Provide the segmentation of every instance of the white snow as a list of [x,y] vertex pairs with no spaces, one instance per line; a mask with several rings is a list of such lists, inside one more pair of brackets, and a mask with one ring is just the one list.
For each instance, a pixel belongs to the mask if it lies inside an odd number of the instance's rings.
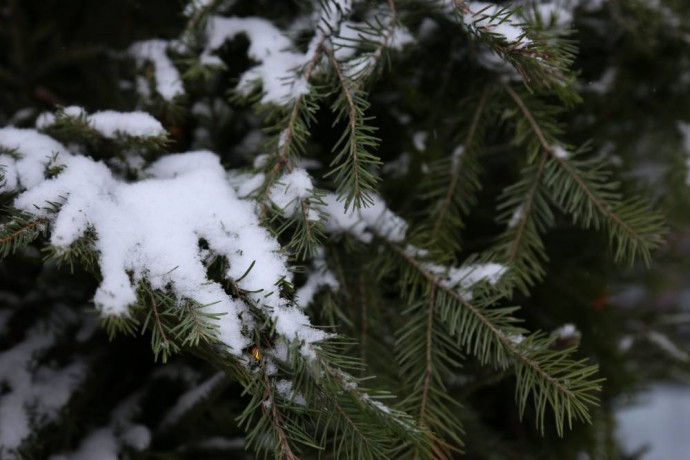
[[[60,113],[73,118],[84,118],[89,125],[105,137],[114,139],[120,136],[139,137],[155,137],[164,136],[166,132],[161,123],[147,113],[138,111],[130,112],[102,111],[88,115],[83,108],[76,106],[70,106],[63,109]],[[48,113],[43,113],[37,120],[36,126],[40,129],[44,129],[52,125],[56,122],[56,118],[54,114]]]
[[[222,65],[222,61],[213,53],[226,41],[240,34],[246,35],[250,42],[248,56],[259,63],[241,75],[237,90],[243,94],[249,93],[257,81],[261,83],[263,94],[261,102],[266,103],[284,104],[289,103],[299,96],[309,93],[311,85],[300,74],[308,64],[318,58],[318,52],[324,46],[330,46],[342,70],[347,77],[356,79],[368,76],[379,59],[383,48],[399,50],[413,39],[409,31],[400,25],[392,23],[388,9],[378,9],[368,12],[368,23],[348,21],[354,3],[350,0],[340,0],[336,3],[322,2],[322,8],[313,14],[311,27],[316,29],[305,53],[298,52],[290,37],[281,31],[266,19],[254,17],[225,17],[213,16],[208,19],[206,34],[206,46],[201,56],[201,63],[208,65]],[[374,32],[369,24],[382,24],[389,23],[391,31],[383,36]],[[356,52],[362,42],[375,45],[372,52]],[[320,61],[315,61],[316,67],[311,70],[320,71]]]
[[294,392],[292,381],[283,379],[276,382],[275,387],[276,391],[281,397],[294,403],[298,405],[306,406],[306,402],[305,398],[301,394]]
[[559,145],[553,145],[552,147],[552,151],[554,156],[560,159],[568,159],[570,156],[570,154],[566,149]]
[[523,10],[528,19],[535,21],[538,17],[542,24],[546,26],[552,26],[558,28],[568,28],[573,21],[573,14],[574,10],[581,1],[579,0],[548,0],[533,4],[527,4]]
[[[61,146],[35,131],[8,128],[0,130],[0,145],[17,146],[35,170],[30,180],[21,183],[34,184],[16,198],[14,207],[51,221],[51,245],[66,249],[89,230],[95,233],[102,281],[94,297],[95,304],[105,315],[125,315],[136,300],[136,291],[140,281],[145,280],[155,289],[171,289],[178,301],[192,300],[203,307],[203,312],[221,315],[217,322],[217,338],[239,356],[251,340],[242,334],[243,323],[239,316],[246,308],[244,302],[227,295],[221,285],[208,279],[204,262],[205,252],[199,249],[200,239],[206,241],[210,251],[230,261],[226,277],[237,282],[238,286],[277,323],[277,332],[308,342],[325,338],[324,332],[311,328],[309,320],[298,307],[292,307],[280,297],[277,282],[291,277],[277,241],[259,223],[253,203],[237,197],[217,156],[207,150],[165,156],[148,168],[149,179],[133,183],[124,182],[115,177],[104,164],[82,156],[71,155]],[[46,181],[42,172],[44,164],[37,160],[52,149],[62,150],[61,160],[65,167],[57,177]],[[42,207],[49,201],[61,204],[55,215]]]
[[6,154],[0,155],[0,165],[4,166],[5,183],[0,185],[0,191],[8,192],[20,189],[33,187],[42,182],[44,178],[46,169],[50,163],[51,157],[55,154],[62,156],[67,155],[67,150],[64,146],[48,136],[40,134],[33,130],[7,127],[0,129],[0,147],[9,150],[16,150],[21,157],[17,160]]
[[309,326],[310,323],[308,317],[298,309],[283,305],[275,307],[274,312],[274,318],[276,322],[275,328],[276,332],[287,338],[288,340],[303,341],[307,344],[323,340],[329,336],[327,333]]
[[[472,300],[472,289],[478,282],[487,282],[493,285],[499,282],[502,276],[506,273],[507,269],[504,265],[491,262],[470,264],[458,267],[446,266],[437,264],[430,262],[423,262],[422,265],[428,271],[439,277],[442,285],[455,290],[465,299]],[[409,245],[405,252],[414,257],[419,257],[419,250]]]
[[566,323],[550,333],[552,337],[556,337],[562,340],[577,339],[581,338],[581,333],[574,324],[570,323]]
[[145,450],[151,443],[151,430],[146,426],[133,421],[134,417],[141,412],[142,397],[144,396],[144,391],[140,390],[131,394],[116,406],[111,415],[110,423],[93,430],[82,440],[77,450],[57,456],[52,456],[49,460],[64,460],[119,459],[120,450],[125,446],[138,451]]
[[682,362],[690,362],[690,355],[670,340],[668,336],[657,331],[651,330],[646,333],[647,339],[653,344],[673,358]]
[[325,254],[323,248],[318,248],[312,262],[312,267],[307,273],[308,278],[304,285],[299,288],[296,293],[298,303],[302,308],[306,308],[312,301],[319,289],[326,286],[330,288],[334,291],[339,289],[339,283],[334,275],[328,268],[325,259]]
[[417,34],[420,40],[424,40],[432,38],[436,33],[438,31],[439,27],[438,23],[434,20],[430,18],[424,18],[420,24],[418,29]]
[[508,223],[508,228],[515,228],[523,217],[524,215],[524,204],[520,204],[514,211]]
[[658,460],[685,459],[690,449],[690,439],[687,435],[687,428],[690,424],[690,388],[685,384],[656,382],[647,391],[640,395],[634,403],[619,407],[615,412],[616,426],[615,434],[628,454],[640,449],[645,446],[650,447],[641,458],[645,460]]
[[377,195],[370,195],[373,202],[369,207],[346,211],[343,203],[339,202],[335,194],[326,194],[323,198],[325,209],[329,216],[326,226],[327,231],[331,233],[349,233],[365,243],[371,242],[374,234],[393,242],[400,242],[404,240],[407,227],[405,221],[388,209],[384,201]]
[[140,424],[134,424],[125,430],[120,436],[122,443],[133,448],[134,449],[140,451],[145,449],[150,445],[151,437],[151,432],[149,428]]
[[165,131],[162,126],[157,120],[147,113],[143,112],[129,112],[125,113],[112,111],[102,111],[91,114],[88,119],[94,129],[98,131],[104,136],[108,138],[115,138],[119,135],[125,135],[135,137],[153,137],[165,135]]
[[509,334],[505,336],[511,343],[515,345],[519,345],[525,340],[525,336],[521,334]]
[[221,65],[222,61],[212,53],[222,46],[225,41],[233,38],[240,34],[245,34],[250,42],[248,56],[261,64],[250,69],[243,74],[237,88],[242,93],[248,93],[253,87],[253,83],[258,80],[262,85],[263,93],[262,102],[285,103],[309,91],[309,85],[295,77],[295,72],[306,64],[307,60],[304,54],[291,50],[294,48],[291,40],[278,29],[268,20],[253,17],[247,18],[213,16],[208,19],[207,26],[207,44],[201,59],[204,64],[211,65]]
[[[56,115],[51,112],[44,112],[39,115],[37,119],[35,124],[37,129],[42,130],[51,126],[56,122]],[[67,116],[73,118],[84,118],[88,116],[86,112],[82,107],[76,106],[68,106],[63,108],[59,111],[62,115]]]
[[490,3],[474,1],[464,3],[470,12],[463,15],[463,20],[466,26],[480,31],[484,33],[490,33],[500,36],[508,42],[518,47],[523,47],[531,42],[525,35],[525,30],[520,26],[520,21],[515,15],[511,15],[512,9]]
[[214,0],[189,0],[185,6],[185,8],[183,12],[185,16],[191,16],[210,6],[214,3]]
[[464,146],[460,145],[455,148],[451,154],[451,158],[452,168],[455,170],[458,166],[460,164],[460,160],[465,151],[465,150]]
[[74,363],[62,368],[44,367],[36,368],[32,358],[36,353],[53,345],[56,339],[53,332],[36,328],[28,332],[26,339],[13,347],[0,353],[0,382],[8,388],[0,396],[0,445],[9,451],[17,448],[33,431],[38,425],[52,422],[57,418],[59,411],[69,400],[73,392],[85,376],[84,364]]
[[419,151],[425,151],[427,143],[428,133],[423,131],[419,131],[414,133],[412,138],[414,147]]
[[362,399],[377,409],[385,414],[389,415],[392,413],[392,409],[380,401],[372,398],[368,393],[362,393]]
[[163,98],[169,101],[176,97],[184,94],[184,90],[179,72],[167,55],[167,51],[169,43],[166,40],[154,39],[134,43],[129,49],[129,54],[135,58],[137,65],[141,67],[147,62],[153,64],[155,74],[156,90]]
[[[381,55],[383,48],[395,50],[400,50],[406,45],[414,41],[409,31],[400,24],[392,23],[389,11],[385,9],[370,11],[367,18],[368,22],[361,22],[349,20],[341,22],[340,27],[332,37],[332,46],[336,60],[339,62],[346,76],[355,80],[365,78],[370,75]],[[388,30],[383,32],[383,36],[369,24],[387,24]],[[372,50],[364,53],[358,52],[358,45],[363,42],[368,43]]]
[[239,197],[244,198],[249,196],[263,185],[266,176],[262,173],[258,173],[256,174],[240,174],[229,177],[229,178]]
[[[289,173],[282,176],[279,181],[271,187],[270,194],[270,199],[277,207],[281,209],[284,215],[288,217],[292,216],[299,211],[301,203],[306,199],[313,195],[313,185],[310,177],[305,169],[296,168]],[[310,220],[319,220],[318,213],[314,212],[306,216]]]
[[448,285],[453,286],[460,286],[464,291],[481,281],[485,281],[495,285],[506,271],[506,267],[497,263],[479,263],[457,268],[451,267],[448,271]]

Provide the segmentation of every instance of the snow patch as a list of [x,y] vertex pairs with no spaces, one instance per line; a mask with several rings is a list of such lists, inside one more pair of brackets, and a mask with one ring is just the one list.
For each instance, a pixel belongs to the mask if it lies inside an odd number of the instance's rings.
[[[156,137],[165,136],[166,132],[160,122],[147,113],[139,111],[129,112],[103,111],[98,112],[88,115],[83,108],[76,106],[70,106],[61,110],[62,114],[72,118],[83,118],[91,127],[102,135],[107,138],[114,139],[121,136],[138,137]],[[57,121],[57,117],[51,113],[43,113],[37,120],[36,125],[38,129],[44,129],[50,127]]]
[[384,201],[378,196],[373,194],[370,196],[373,202],[370,207],[346,210],[344,204],[338,200],[336,194],[326,194],[323,199],[325,205],[324,209],[329,216],[326,226],[327,231],[334,233],[349,233],[358,239],[366,243],[371,242],[374,234],[392,242],[402,242],[405,237],[407,226],[404,220],[388,209]]
[[211,16],[208,20],[206,33],[207,45],[201,57],[202,64],[211,65],[222,65],[222,61],[212,53],[222,46],[226,40],[232,39],[241,34],[246,35],[250,42],[248,53],[249,57],[260,63],[243,74],[237,87],[242,94],[247,94],[253,89],[255,81],[261,81],[263,92],[262,102],[283,104],[309,92],[309,85],[302,80],[295,78],[295,72],[306,64],[307,60],[304,54],[292,51],[293,47],[291,40],[278,29],[268,20],[252,17],[248,18]]
[[[306,199],[313,195],[313,185],[310,177],[305,169],[295,168],[293,171],[281,177],[280,181],[272,186],[270,193],[270,200],[281,210],[286,217],[293,216],[297,213],[302,202]],[[310,220],[319,220],[318,212],[314,211],[309,213],[306,217]]]
[[155,39],[135,43],[129,49],[129,54],[135,58],[138,66],[142,67],[148,62],[152,63],[155,70],[156,90],[164,99],[170,101],[176,97],[184,94],[184,90],[179,72],[172,62],[167,53],[169,42],[165,40]]

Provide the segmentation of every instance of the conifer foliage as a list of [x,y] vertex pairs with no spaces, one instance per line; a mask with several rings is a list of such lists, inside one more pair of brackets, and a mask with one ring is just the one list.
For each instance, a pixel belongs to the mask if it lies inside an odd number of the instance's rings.
[[[563,122],[582,100],[574,62],[578,47],[568,26],[577,17],[603,17],[606,2],[576,1],[490,3],[456,0],[313,0],[294,2],[192,0],[181,9],[102,49],[75,50],[73,58],[96,67],[89,53],[109,62],[114,72],[102,80],[114,94],[95,97],[58,85],[38,102],[18,93],[2,111],[7,125],[0,129],[1,194],[4,206],[0,236],[5,305],[0,312],[0,455],[4,458],[217,458],[257,455],[278,458],[454,458],[482,443],[466,435],[489,429],[466,389],[474,384],[501,392],[510,381],[516,417],[539,436],[562,435],[593,420],[603,382],[596,364],[578,352],[572,333],[550,334],[526,321],[519,304],[538,285],[548,283],[549,235],[578,227],[605,238],[612,259],[626,266],[647,262],[664,237],[663,216],[646,201],[622,186],[609,157],[572,135]],[[17,53],[0,77],[14,85],[26,67],[27,29],[3,37]],[[16,28],[39,6],[10,1]],[[549,304],[536,309],[549,316]]]

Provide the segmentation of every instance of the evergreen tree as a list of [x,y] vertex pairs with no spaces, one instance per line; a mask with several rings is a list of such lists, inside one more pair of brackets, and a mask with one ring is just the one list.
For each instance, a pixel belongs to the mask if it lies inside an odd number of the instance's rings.
[[[679,2],[566,0],[489,3],[457,0],[308,0],[297,2],[193,0],[178,8],[168,2],[8,1],[0,27],[0,77],[1,253],[0,358],[0,454],[2,458],[278,458],[619,458],[609,408],[614,397],[655,372],[653,367],[638,372],[621,338],[651,342],[684,369],[688,355],[642,310],[627,314],[606,304],[609,287],[638,282],[667,234],[662,207],[676,229],[682,224],[690,129],[681,120],[688,103],[688,7]],[[631,175],[652,163],[667,168],[648,193]],[[656,118],[638,112],[642,103]],[[669,68],[653,71],[662,58]]]

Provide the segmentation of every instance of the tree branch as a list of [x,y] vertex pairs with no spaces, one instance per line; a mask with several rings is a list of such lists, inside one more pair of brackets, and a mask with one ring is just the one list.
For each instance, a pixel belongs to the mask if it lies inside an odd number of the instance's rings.
[[[453,171],[450,185],[441,206],[440,212],[436,219],[432,232],[432,241],[436,238],[442,222],[448,210],[457,186],[460,173],[462,169],[463,161],[461,156]],[[486,88],[483,92],[478,105],[474,113],[470,127],[464,143],[463,144],[463,152],[467,151],[474,137],[486,100]]]
[[426,279],[430,282],[435,289],[441,290],[461,304],[476,318],[513,357],[527,366],[552,385],[561,393],[565,394],[570,399],[576,399],[575,394],[567,388],[558,380],[542,369],[539,364],[528,356],[524,350],[518,348],[505,334],[480,312],[478,308],[462,297],[459,293],[445,285],[440,278],[423,267],[421,263],[408,254],[404,249],[393,243],[389,243],[395,251],[399,254]]
[[547,159],[547,155],[541,155],[536,174],[529,192],[527,200],[523,203],[524,207],[518,223],[516,234],[510,249],[508,258],[506,263],[510,264],[514,261],[517,254],[518,248],[523,236],[528,219],[531,212],[535,197]]
[[594,193],[591,189],[573,169],[571,165],[563,158],[556,154],[555,150],[547,140],[539,125],[522,99],[508,84],[501,82],[501,84],[526,118],[544,151],[545,151],[564,168],[599,211],[608,217],[619,226],[632,238],[640,242],[645,242],[644,238],[635,231],[628,223],[621,220],[616,213],[612,211],[610,207],[602,202]]

